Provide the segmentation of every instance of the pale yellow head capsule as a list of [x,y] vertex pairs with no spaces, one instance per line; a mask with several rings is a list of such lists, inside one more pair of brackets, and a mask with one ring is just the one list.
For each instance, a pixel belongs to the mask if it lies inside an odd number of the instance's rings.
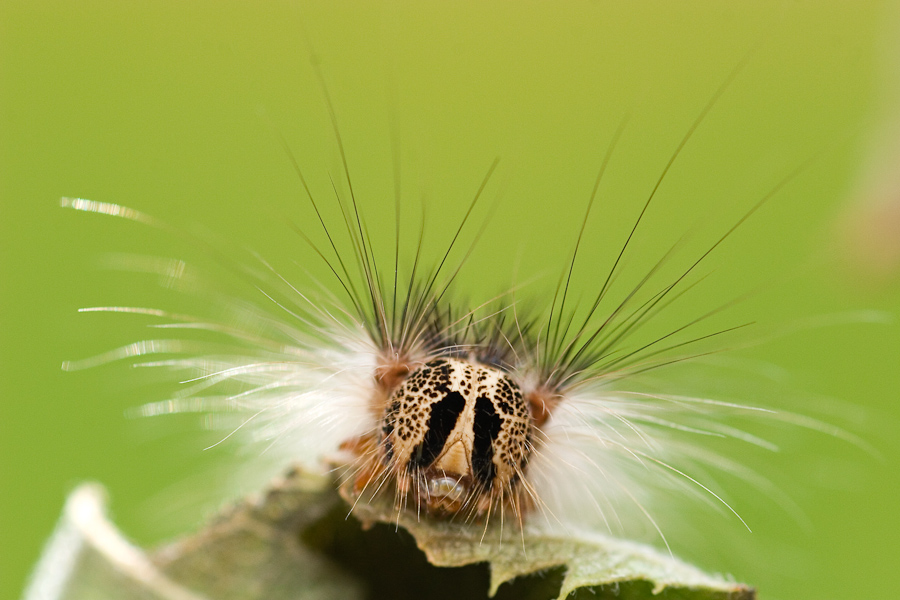
[[489,509],[495,498],[510,497],[519,482],[532,448],[532,417],[521,390],[504,371],[471,361],[453,358],[438,358],[414,371],[390,396],[382,421],[381,460],[396,474],[401,493],[413,492],[430,513],[453,514],[471,505],[479,512]]

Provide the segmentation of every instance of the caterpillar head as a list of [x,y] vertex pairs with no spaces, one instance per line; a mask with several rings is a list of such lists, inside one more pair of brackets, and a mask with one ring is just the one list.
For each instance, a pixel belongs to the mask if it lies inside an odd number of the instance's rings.
[[532,450],[533,422],[530,410],[519,386],[504,371],[468,360],[453,358],[437,358],[411,372],[389,397],[381,421],[378,460],[395,477],[399,495],[405,498],[412,493],[417,506],[424,507],[430,514],[452,515],[464,510],[482,514],[498,503],[517,498],[522,475]]

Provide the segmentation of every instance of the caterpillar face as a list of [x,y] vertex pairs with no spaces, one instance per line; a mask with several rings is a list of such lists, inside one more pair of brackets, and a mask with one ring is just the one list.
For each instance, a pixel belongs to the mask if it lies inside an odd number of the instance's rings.
[[429,362],[412,373],[390,397],[382,420],[379,458],[384,466],[395,473],[401,493],[408,494],[412,485],[418,501],[432,514],[455,514],[467,506],[474,506],[477,512],[488,510],[494,498],[502,494],[514,494],[531,452],[532,419],[521,389],[503,371],[465,360],[441,358]]

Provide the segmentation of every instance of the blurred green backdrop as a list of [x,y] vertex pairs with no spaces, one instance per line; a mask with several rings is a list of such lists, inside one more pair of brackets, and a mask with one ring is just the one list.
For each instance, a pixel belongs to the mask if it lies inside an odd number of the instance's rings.
[[[0,4],[0,274],[0,597],[17,597],[71,487],[86,479],[100,480],[110,489],[116,522],[140,543],[158,542],[201,519],[200,509],[161,494],[215,463],[193,421],[153,427],[123,418],[125,408],[161,398],[161,388],[109,367],[64,374],[59,365],[142,338],[144,321],[75,313],[80,306],[121,304],[163,305],[167,296],[152,281],[97,268],[105,252],[190,253],[190,245],[127,223],[61,210],[60,195],[127,204],[191,231],[206,231],[286,266],[311,257],[287,223],[312,219],[278,138],[282,135],[323,195],[339,161],[319,86],[310,67],[308,39],[321,64],[337,111],[358,196],[375,233],[390,242],[393,198],[392,135],[399,141],[406,214],[416,215],[424,195],[430,234],[446,242],[446,222],[455,223],[494,156],[502,157],[490,199],[498,208],[464,274],[462,291],[476,300],[498,291],[516,267],[518,281],[543,276],[532,287],[539,295],[550,288],[570,249],[603,152],[624,113],[633,113],[610,169],[583,250],[578,290],[596,290],[595,264],[607,268],[664,164],[713,92],[749,52],[747,64],[674,165],[636,241],[625,278],[635,280],[681,233],[696,228],[683,256],[696,256],[792,168],[815,155],[814,163],[736,234],[705,267],[712,275],[695,297],[706,308],[760,286],[766,291],[728,312],[723,323],[800,324],[805,317],[874,308],[892,314],[900,307],[896,287],[864,290],[835,267],[833,239],[865,168],[867,131],[879,125],[872,109],[885,77],[884,58],[900,26],[895,8],[878,2],[383,2],[7,2]],[[784,388],[803,392],[759,401],[817,415],[843,405],[832,420],[868,439],[885,457],[883,462],[826,436],[788,436],[787,448],[754,468],[782,473],[780,482],[810,522],[805,529],[750,486],[734,490],[729,498],[755,530],[751,534],[719,517],[728,543],[672,540],[677,554],[760,587],[764,598],[894,598],[900,582],[898,549],[900,334],[898,325],[853,323],[805,330],[738,353],[743,360],[777,364]]]

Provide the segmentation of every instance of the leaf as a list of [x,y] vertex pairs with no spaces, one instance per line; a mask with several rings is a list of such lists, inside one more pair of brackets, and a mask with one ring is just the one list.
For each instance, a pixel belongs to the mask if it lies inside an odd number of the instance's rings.
[[481,598],[496,594],[496,598],[541,599],[574,597],[676,600],[754,600],[753,589],[708,574],[646,546],[582,532],[557,534],[496,524],[484,526],[416,518],[414,511],[396,512],[388,499],[355,505],[353,512],[362,522],[348,517],[349,508],[337,497],[331,480],[294,470],[259,497],[249,498],[218,516],[199,533],[147,554],[131,544],[106,520],[103,489],[92,483],[80,487],[69,496],[62,519],[35,571],[24,600],[116,599],[121,600],[272,600],[383,598]]
[[[562,600],[578,590],[602,587],[615,588],[613,597],[649,598],[667,591],[662,597],[696,600],[754,600],[755,592],[752,588],[706,574],[700,570],[648,546],[591,533],[570,531],[560,534],[527,527],[520,532],[517,525],[483,527],[478,525],[417,518],[414,511],[399,512],[383,501],[357,504],[352,513],[364,522],[394,523],[409,532],[432,565],[444,567],[453,567],[485,562],[490,565],[490,582],[489,595],[493,596],[503,584],[523,576],[558,567],[564,568],[564,575],[557,597]],[[640,590],[636,596],[623,594],[621,583]],[[341,492],[350,502],[349,485]]]
[[210,600],[285,600],[294,599],[327,600],[332,599],[351,600],[362,597],[358,586],[352,577],[300,542],[299,533],[321,517],[335,504],[333,494],[323,491],[331,488],[330,480],[310,476],[296,471],[267,491],[263,497],[248,499],[215,519],[197,534],[156,551],[152,556],[153,563],[168,576],[193,588],[201,589]]
[[69,496],[62,517],[37,566],[24,596],[25,600],[326,600],[353,600],[362,596],[353,578],[298,542],[297,532],[324,513],[333,503],[333,494],[322,494],[323,482],[298,474],[290,479],[290,486],[274,487],[260,500],[251,498],[219,516],[197,534],[148,554],[128,542],[106,518],[104,489],[96,484],[83,484]]

